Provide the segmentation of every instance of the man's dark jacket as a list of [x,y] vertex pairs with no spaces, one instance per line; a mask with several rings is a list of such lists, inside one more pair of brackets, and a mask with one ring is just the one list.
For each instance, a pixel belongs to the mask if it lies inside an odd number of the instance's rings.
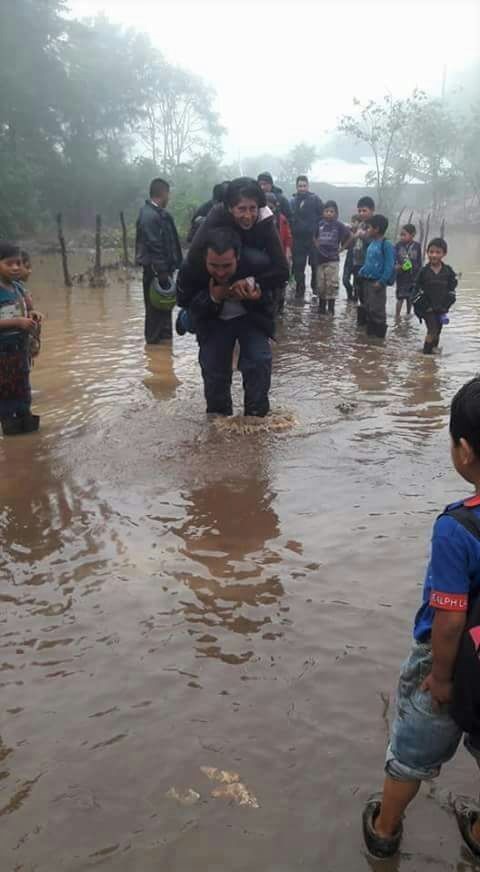
[[313,240],[323,213],[323,204],[319,197],[312,192],[308,191],[300,194],[298,193],[293,196],[291,201],[292,213],[292,218],[291,227],[294,240],[303,241]]
[[[213,318],[218,318],[223,306],[211,300],[209,290],[210,277],[205,266],[205,247],[211,230],[220,227],[232,229],[238,234],[242,242],[244,256],[234,280],[246,277],[253,274],[262,290],[262,297],[257,301],[242,301],[250,321],[269,336],[274,336],[274,321],[275,293],[287,282],[289,275],[289,269],[278,234],[273,214],[260,220],[248,231],[241,230],[233,219],[230,213],[223,205],[215,205],[196,233],[191,246],[180,271],[177,282],[177,302],[179,306],[189,309],[194,319],[199,337],[208,329],[208,323]],[[247,256],[247,252],[257,253],[258,261],[258,268],[252,268],[252,256]]]
[[177,232],[173,218],[166,210],[147,200],[145,204],[140,211],[136,226],[136,263],[145,267],[151,266],[157,274],[166,273],[171,276],[174,271],[180,267],[182,260],[182,252]]

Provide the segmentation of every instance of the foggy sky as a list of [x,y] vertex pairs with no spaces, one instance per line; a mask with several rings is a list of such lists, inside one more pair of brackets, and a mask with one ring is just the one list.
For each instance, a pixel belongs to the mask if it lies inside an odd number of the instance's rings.
[[379,97],[388,92],[401,97],[417,87],[440,94],[443,68],[447,63],[447,79],[480,55],[480,0],[305,0],[129,0],[70,0],[70,12],[77,17],[91,16],[104,11],[110,19],[146,32],[169,61],[186,67],[205,78],[217,91],[216,107],[228,132],[224,142],[227,160],[268,151],[280,154],[301,140],[315,144],[335,126],[340,114],[352,111],[352,98]]

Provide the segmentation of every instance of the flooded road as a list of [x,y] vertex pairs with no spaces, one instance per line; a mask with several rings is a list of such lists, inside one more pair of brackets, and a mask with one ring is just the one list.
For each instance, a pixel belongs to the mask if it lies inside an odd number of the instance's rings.
[[[448,405],[455,390],[477,370],[480,346],[480,242],[452,240],[448,261],[463,272],[457,303],[437,357],[421,356],[423,333],[415,319],[393,325],[394,291],[389,290],[389,335],[384,347],[356,334],[354,310],[342,299],[336,320],[320,319],[310,301],[288,304],[274,352],[273,406],[294,415],[298,423],[291,431],[243,436],[221,432],[206,420],[194,339],[175,339],[173,348],[143,348],[143,298],[139,279],[98,290],[60,287],[58,264],[48,258],[36,265],[32,287],[37,305],[46,315],[43,350],[33,372],[34,409],[43,416],[39,435],[0,441],[1,482],[0,763],[1,872],[78,872],[99,868],[123,872],[331,872],[450,870],[464,872],[476,868],[461,845],[449,804],[450,791],[477,795],[479,777],[463,750],[434,787],[425,787],[408,819],[401,856],[391,863],[368,860],[361,841],[360,816],[365,798],[381,785],[384,750],[399,664],[408,651],[414,612],[418,606],[432,521],[445,503],[466,493],[448,464]],[[234,395],[241,411],[239,374]]]

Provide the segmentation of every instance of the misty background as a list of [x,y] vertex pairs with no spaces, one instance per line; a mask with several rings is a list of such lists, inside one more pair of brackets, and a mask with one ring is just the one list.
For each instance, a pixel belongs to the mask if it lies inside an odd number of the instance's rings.
[[308,172],[319,194],[336,197],[346,218],[361,190],[368,187],[388,214],[403,207],[437,213],[456,223],[480,220],[480,3],[469,0],[450,2],[315,0],[162,0],[70,0],[6,0],[0,10],[0,176],[3,194],[0,204],[0,235],[13,237],[50,232],[56,212],[62,212],[69,228],[90,227],[97,211],[114,226],[122,209],[131,223],[153,175],[165,175],[172,183],[172,210],[183,234],[196,207],[208,197],[215,181],[269,169],[289,196],[299,172]]

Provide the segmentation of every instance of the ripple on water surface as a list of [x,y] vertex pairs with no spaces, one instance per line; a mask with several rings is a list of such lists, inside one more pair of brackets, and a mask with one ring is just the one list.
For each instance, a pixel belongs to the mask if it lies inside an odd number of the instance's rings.
[[[318,869],[319,862],[334,872],[370,869],[361,845],[359,814],[365,797],[379,785],[397,666],[406,653],[422,581],[431,523],[442,505],[463,492],[448,463],[448,408],[455,389],[472,374],[479,349],[480,305],[478,241],[471,267],[454,238],[451,262],[464,268],[459,300],[444,335],[442,352],[429,360],[420,354],[423,334],[415,319],[393,323],[394,294],[389,290],[389,335],[384,345],[357,334],[354,308],[341,300],[335,320],[318,317],[315,301],[288,302],[274,348],[273,407],[295,424],[284,430],[251,431],[237,421],[219,425],[206,420],[194,337],[174,338],[173,347],[144,349],[142,338],[142,291],[140,282],[66,291],[37,270],[33,289],[46,318],[43,349],[32,374],[35,404],[43,418],[39,436],[1,442],[0,681],[3,702],[0,735],[0,813],[3,817],[2,855],[6,869],[73,872],[104,866],[122,872],[202,868],[271,872]],[[401,870],[470,868],[461,851],[448,801],[449,791],[473,792],[476,786],[467,760],[460,756],[438,787],[422,794],[409,821]],[[234,773],[230,802],[224,793],[204,773]],[[235,407],[241,413],[241,375],[234,373]],[[256,801],[242,806],[238,784]]]

